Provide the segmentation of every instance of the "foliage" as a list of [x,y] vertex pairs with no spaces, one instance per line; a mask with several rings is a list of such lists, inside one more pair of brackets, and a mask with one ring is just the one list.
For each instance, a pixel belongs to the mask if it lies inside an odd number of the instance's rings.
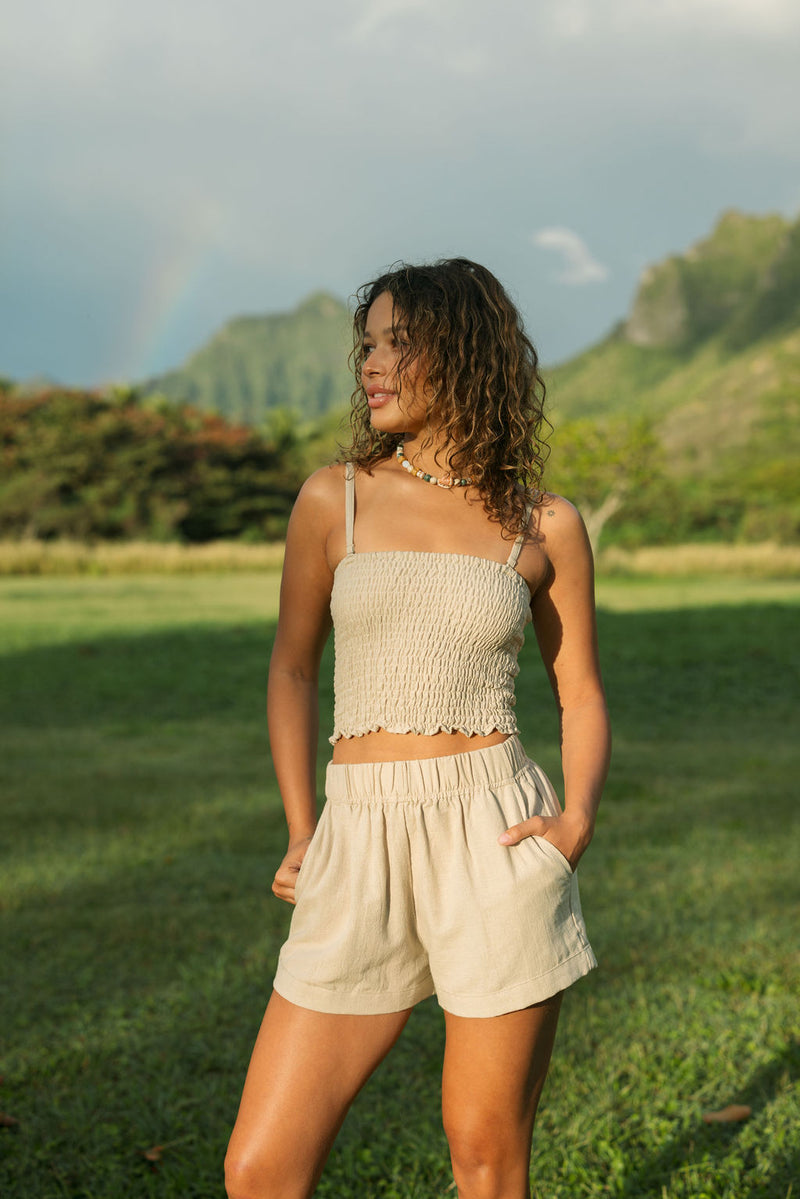
[[594,419],[601,425],[612,419],[646,418],[662,447],[662,469],[629,492],[628,502],[609,518],[605,539],[625,545],[704,539],[799,541],[800,537],[800,496],[796,484],[800,440],[800,219],[791,225],[779,217],[754,218],[728,212],[707,240],[645,272],[630,318],[602,342],[552,372],[549,382],[557,440],[561,427],[579,419]]
[[580,419],[559,424],[554,437],[552,457],[548,463],[548,478],[553,481],[554,490],[569,497],[577,504],[583,516],[592,544],[596,548],[606,522],[625,507],[633,495],[658,475],[661,465],[660,447],[648,420],[618,417],[604,420]]
[[[0,1130],[0,1193],[9,1199],[209,1199],[222,1195],[222,1157],[290,910],[269,895],[270,876],[285,844],[285,828],[263,729],[264,674],[278,586],[265,575],[0,581],[0,762],[3,773],[2,922],[0,1017],[6,1040],[0,1106],[20,1123]],[[797,1115],[800,1036],[796,923],[798,877],[791,851],[797,820],[796,792],[798,587],[751,582],[746,603],[737,578],[718,581],[709,595],[703,581],[607,583],[600,578],[600,643],[616,735],[615,760],[595,839],[580,868],[583,906],[600,967],[568,992],[534,1141],[532,1194],[543,1199],[783,1199],[796,1193],[800,1145]],[[427,1001],[349,1113],[319,1188],[320,1199],[448,1199],[454,1194],[440,1115],[441,1013]],[[523,651],[517,707],[528,751],[557,778],[558,728],[532,636]],[[754,1113],[744,1124],[706,1126],[703,1111],[743,1103]],[[330,652],[325,653],[320,764],[330,718]]]
[[108,395],[76,391],[55,390],[26,398],[0,397],[0,534],[7,536],[92,539],[145,538],[202,542],[222,538],[272,540],[281,537],[302,476],[295,432],[285,427],[262,434],[245,426],[230,424],[218,415],[202,414],[157,398],[143,402],[134,391],[122,389]]
[[790,227],[780,216],[754,217],[730,211],[723,214],[711,235],[682,255],[673,256],[645,272],[626,326],[627,339],[638,345],[688,348],[716,333],[752,304],[754,293],[769,290],[771,283],[770,265],[782,262],[785,256],[785,240]]
[[[800,494],[795,483],[800,451],[800,220],[727,212],[705,240],[645,271],[630,314],[598,345],[546,373],[555,435],[545,483],[581,506],[595,542],[624,547],[696,541],[800,542]],[[145,400],[123,390],[115,401],[54,390],[26,399],[0,379],[0,536],[153,538],[201,541],[219,537],[264,539],[282,535],[289,506],[303,476],[337,456],[340,441],[349,442],[346,408],[352,382],[347,367],[350,319],[342,302],[318,292],[292,312],[232,320],[180,370],[144,385]],[[227,414],[250,427],[234,426],[179,406],[186,399],[203,411]]]

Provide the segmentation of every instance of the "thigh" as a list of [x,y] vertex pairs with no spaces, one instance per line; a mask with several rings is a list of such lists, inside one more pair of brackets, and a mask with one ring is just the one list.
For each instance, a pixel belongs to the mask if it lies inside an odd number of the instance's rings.
[[549,1065],[557,1027],[562,995],[557,995],[521,1010],[486,1018],[459,1017],[445,1011],[446,1037],[442,1095],[444,1124],[451,1143],[491,1139],[496,1145],[505,1142],[505,1151],[529,1152],[533,1123]]
[[228,1149],[227,1170],[229,1178],[247,1182],[247,1193],[297,1195],[310,1194],[322,1169],[332,1143],[354,1097],[400,1035],[411,1010],[381,1015],[333,1015],[296,1006],[274,992],[265,1014],[249,1066],[236,1123]]

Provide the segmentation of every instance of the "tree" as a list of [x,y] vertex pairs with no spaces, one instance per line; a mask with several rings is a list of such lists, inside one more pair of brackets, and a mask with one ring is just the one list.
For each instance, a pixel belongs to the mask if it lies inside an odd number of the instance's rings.
[[648,419],[618,417],[598,420],[584,418],[558,424],[553,435],[552,453],[548,465],[548,479],[554,490],[575,502],[582,513],[593,548],[597,549],[602,532],[608,521],[623,508],[631,496],[661,474],[661,448]]
[[284,535],[291,505],[303,479],[292,437],[285,430],[271,439],[253,429],[189,407],[149,399],[145,404],[132,389],[116,389],[111,395],[58,389],[25,399],[0,398],[0,535],[92,539],[148,538],[200,542],[222,537],[272,541]]

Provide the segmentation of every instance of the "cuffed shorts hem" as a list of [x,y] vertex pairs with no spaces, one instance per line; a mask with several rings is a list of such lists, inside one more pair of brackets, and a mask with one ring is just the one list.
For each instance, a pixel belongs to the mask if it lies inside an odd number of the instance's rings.
[[434,990],[432,981],[402,992],[354,994],[328,989],[293,978],[285,968],[279,967],[274,982],[274,990],[285,999],[298,1006],[326,1014],[379,1015],[403,1011],[434,995],[438,1003],[445,1011],[459,1017],[490,1018],[516,1011],[544,1001],[559,993],[590,972],[597,964],[592,949],[587,949],[540,977],[523,982],[497,993],[474,996],[456,995]]
[[593,952],[588,948],[542,976],[515,985],[497,993],[477,996],[452,995],[440,990],[437,994],[437,1001],[444,1010],[456,1016],[488,1018],[519,1010],[544,1001],[559,993],[588,973],[597,965]]
[[388,1014],[408,1009],[434,994],[433,982],[429,980],[412,989],[374,993],[357,993],[331,989],[296,979],[283,967],[279,965],[273,984],[274,990],[285,999],[298,1006],[326,1014],[377,1015]]

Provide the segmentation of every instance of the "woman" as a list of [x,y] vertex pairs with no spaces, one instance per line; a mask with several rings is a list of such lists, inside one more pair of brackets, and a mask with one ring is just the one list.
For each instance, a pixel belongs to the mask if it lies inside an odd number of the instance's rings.
[[[288,529],[278,629],[270,669],[268,711],[271,748],[289,829],[289,849],[274,878],[274,895],[297,906],[248,1073],[225,1168],[230,1199],[298,1199],[312,1194],[338,1130],[355,1095],[398,1037],[415,1003],[435,992],[446,1015],[442,1113],[460,1199],[528,1197],[533,1120],[551,1055],[562,990],[596,964],[584,930],[574,870],[591,837],[610,752],[608,721],[597,659],[591,554],[582,521],[567,500],[540,492],[543,388],[534,351],[512,303],[492,273],[466,259],[394,270],[363,288],[355,315],[353,445],[346,461],[314,473],[300,491]],[[526,756],[516,735],[513,684],[524,627],[531,617],[560,711],[565,798],[563,812],[545,776]],[[336,646],[333,751],[319,826],[315,798],[318,663],[333,623]]]

